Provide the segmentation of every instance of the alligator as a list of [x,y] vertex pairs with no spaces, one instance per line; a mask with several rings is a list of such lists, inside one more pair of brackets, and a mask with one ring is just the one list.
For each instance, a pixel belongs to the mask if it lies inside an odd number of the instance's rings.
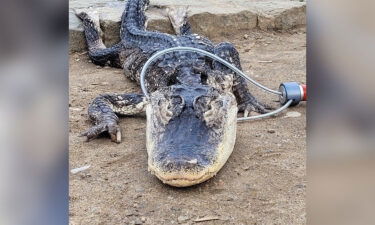
[[[262,114],[270,111],[270,107],[258,101],[249,91],[245,80],[220,63],[198,53],[188,52],[172,52],[160,57],[149,67],[145,82],[149,95],[149,99],[143,94],[134,93],[116,94],[103,94],[93,100],[88,109],[88,115],[95,125],[81,134],[88,141],[103,133],[108,133],[113,142],[121,142],[121,130],[119,124],[119,116],[130,116],[142,113],[146,113],[147,124],[146,129],[146,145],[148,157],[148,170],[164,183],[178,187],[191,186],[205,181],[217,174],[226,162],[233,150],[236,137],[237,112],[243,112],[246,117],[252,110]],[[121,18],[120,35],[120,42],[108,48],[103,44],[99,22],[87,12],[75,13],[82,21],[90,59],[94,64],[102,66],[107,65],[123,69],[125,76],[136,82],[140,83],[140,73],[145,63],[152,55],[161,50],[178,46],[198,48],[214,54],[229,62],[241,70],[239,54],[233,44],[224,42],[215,45],[209,39],[194,33],[188,21],[186,8],[171,8],[168,12],[168,16],[175,31],[176,35],[146,30],[146,20],[145,12],[150,0],[128,0],[123,14]]]

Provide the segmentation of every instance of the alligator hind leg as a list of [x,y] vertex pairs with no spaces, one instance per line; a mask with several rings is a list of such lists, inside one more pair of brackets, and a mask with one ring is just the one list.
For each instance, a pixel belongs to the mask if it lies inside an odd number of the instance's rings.
[[[243,111],[246,118],[251,111],[255,111],[259,113],[266,113],[273,108],[265,104],[261,103],[252,95],[248,89],[246,80],[238,75],[235,75],[233,89],[234,95],[236,96],[237,102],[239,106],[239,111]],[[224,42],[217,45],[214,50],[214,54],[229,62],[234,65],[239,69],[242,70],[239,56],[238,52],[232,44]],[[213,63],[213,67],[215,70],[226,71],[226,73],[235,73],[220,62],[215,61]]]
[[146,105],[146,101],[143,95],[139,94],[104,94],[94,99],[94,100],[89,107],[88,112],[90,118],[94,123],[95,125],[80,135],[86,137],[88,141],[98,136],[99,134],[107,132],[110,134],[112,141],[119,143],[121,142],[121,130],[118,124],[119,120],[118,115],[122,115],[126,116],[135,115],[144,111]]
[[86,39],[89,51],[89,56],[93,63],[98,65],[103,66],[109,61],[111,66],[121,68],[121,63],[119,59],[119,53],[122,48],[122,44],[119,43],[109,48],[105,46],[100,35],[101,32],[99,23],[99,19],[89,15],[85,12],[75,14],[82,20]]
[[177,35],[188,35],[192,34],[190,25],[188,22],[187,11],[188,13],[188,7],[169,7],[171,8],[167,8],[167,11],[169,19]]

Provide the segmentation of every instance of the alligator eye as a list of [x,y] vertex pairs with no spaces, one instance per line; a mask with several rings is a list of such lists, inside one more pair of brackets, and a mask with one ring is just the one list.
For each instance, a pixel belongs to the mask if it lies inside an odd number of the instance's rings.
[[211,109],[211,104],[212,98],[208,96],[199,96],[194,99],[193,104],[194,109],[197,111],[198,115],[202,114]]
[[203,115],[203,119],[206,123],[208,127],[211,127],[218,126],[220,123],[222,116],[221,114],[223,109],[223,103],[221,99],[216,99],[212,101],[211,100],[209,110],[205,111]]
[[181,96],[173,95],[175,96],[171,96],[170,101],[170,105],[180,105],[184,103],[184,101],[182,97]]
[[172,96],[166,96],[158,101],[158,109],[160,121],[164,124],[168,124],[170,120],[174,117],[178,116],[181,113],[184,106],[184,99],[179,96],[176,95]]
[[156,116],[160,121],[160,122],[164,124],[168,124],[169,120],[172,118],[173,114],[169,109],[168,111],[168,105],[169,107],[168,101],[164,98],[160,99],[159,99],[157,103],[157,106],[155,106],[157,110],[154,112],[156,112]]
[[194,108],[196,112],[196,115],[205,122],[208,127],[213,127],[218,125],[219,124],[218,120],[222,120],[220,118],[221,105],[222,107],[223,103],[221,99],[214,96],[199,96],[201,97],[197,97],[194,101]]
[[169,102],[167,109],[173,113],[171,114],[173,114],[177,115],[181,113],[182,110],[185,103],[184,104],[184,100],[181,96],[175,95],[174,95],[170,97]]

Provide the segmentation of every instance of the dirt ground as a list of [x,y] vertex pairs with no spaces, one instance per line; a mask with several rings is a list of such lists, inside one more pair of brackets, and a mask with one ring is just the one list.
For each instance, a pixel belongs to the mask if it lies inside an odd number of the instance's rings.
[[[70,169],[90,165],[89,169],[79,173],[70,175],[70,225],[102,224],[195,224],[197,218],[216,219],[198,223],[205,224],[306,224],[306,218],[306,103],[287,110],[301,113],[300,117],[287,117],[283,114],[273,118],[238,124],[236,145],[230,158],[217,176],[199,185],[187,188],[175,188],[165,185],[147,171],[147,156],[145,142],[145,116],[122,118],[120,124],[123,131],[123,140],[121,144],[116,144],[104,137],[87,143],[77,135],[91,126],[87,113],[88,104],[99,94],[115,92],[119,93],[140,92],[140,88],[125,77],[121,70],[112,68],[101,68],[90,63],[86,53],[75,53],[70,56],[70,133]],[[286,33],[252,31],[244,32],[231,36],[213,40],[217,43],[221,41],[229,41],[235,44],[240,53],[243,70],[249,75],[266,86],[277,89],[281,82],[294,81],[306,83],[306,30],[302,28]],[[259,90],[250,84],[249,88],[261,99],[277,107],[277,97]]]

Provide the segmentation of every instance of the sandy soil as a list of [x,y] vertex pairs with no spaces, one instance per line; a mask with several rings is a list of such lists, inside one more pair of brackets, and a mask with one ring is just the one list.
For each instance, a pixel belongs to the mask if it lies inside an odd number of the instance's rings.
[[[195,224],[196,219],[204,217],[211,220],[199,224],[306,224],[305,204],[306,188],[306,103],[287,110],[301,113],[300,117],[288,117],[284,114],[274,118],[238,124],[238,133],[234,151],[226,164],[216,177],[202,184],[188,188],[173,188],[163,184],[147,171],[147,157],[145,143],[145,116],[123,118],[120,124],[123,131],[123,143],[115,144],[105,137],[86,143],[77,135],[91,125],[87,115],[88,104],[99,94],[115,92],[119,93],[140,92],[140,88],[125,77],[119,69],[98,67],[90,63],[86,53],[78,53],[70,55],[70,168],[92,165],[89,169],[79,173],[70,175],[70,223],[75,225],[100,224]],[[276,89],[282,81],[297,81],[305,83],[306,57],[306,37],[304,28],[287,33],[279,33],[252,31],[214,40],[215,42],[228,41],[233,42],[240,52],[243,68],[245,72],[266,86]],[[261,91],[250,85],[251,90],[261,99],[276,106],[277,97]]]

